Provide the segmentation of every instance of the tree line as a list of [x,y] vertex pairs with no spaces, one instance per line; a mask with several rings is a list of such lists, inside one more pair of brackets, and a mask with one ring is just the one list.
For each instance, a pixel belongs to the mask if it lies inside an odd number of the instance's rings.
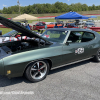
[[52,13],[59,13],[73,11],[77,12],[80,11],[87,11],[96,10],[100,10],[100,4],[99,6],[95,6],[94,4],[91,6],[86,5],[88,4],[74,3],[76,4],[73,3],[70,5],[67,4],[62,2],[57,2],[53,4],[46,3],[44,4],[35,4],[27,6],[20,6],[20,10],[19,11],[19,6],[17,5],[9,7],[4,7],[1,11],[0,9],[0,13],[5,14],[17,14],[21,13],[21,14],[25,13],[30,14],[37,14]]

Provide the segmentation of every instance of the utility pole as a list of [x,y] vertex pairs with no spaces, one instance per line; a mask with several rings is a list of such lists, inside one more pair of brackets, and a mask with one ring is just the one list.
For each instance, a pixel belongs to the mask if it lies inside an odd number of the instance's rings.
[[19,0],[17,2],[17,3],[19,7],[19,14],[20,12],[20,5]]

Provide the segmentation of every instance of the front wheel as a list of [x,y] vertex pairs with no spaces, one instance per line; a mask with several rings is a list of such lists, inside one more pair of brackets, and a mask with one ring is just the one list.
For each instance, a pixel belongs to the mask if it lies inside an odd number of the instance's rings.
[[94,61],[99,62],[100,62],[100,49],[99,49],[93,59]]
[[26,78],[32,82],[37,82],[43,80],[45,77],[46,79],[46,77],[49,72],[49,65],[47,61],[45,60],[40,60],[42,61],[37,61],[33,63],[29,64],[29,65],[26,70],[25,73]]

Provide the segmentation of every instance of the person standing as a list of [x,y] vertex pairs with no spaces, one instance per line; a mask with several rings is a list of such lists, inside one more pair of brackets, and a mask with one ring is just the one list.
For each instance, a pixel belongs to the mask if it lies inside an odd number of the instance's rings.
[[30,30],[30,28],[29,23],[27,26],[26,24],[26,28]]
[[45,23],[45,29],[47,29],[47,25]]
[[57,24],[56,22],[54,28],[58,28]]

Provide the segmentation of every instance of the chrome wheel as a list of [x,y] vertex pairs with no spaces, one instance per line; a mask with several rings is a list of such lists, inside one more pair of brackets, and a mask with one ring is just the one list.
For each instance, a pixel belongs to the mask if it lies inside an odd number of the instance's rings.
[[30,70],[30,74],[33,79],[38,80],[42,78],[46,75],[47,71],[47,64],[43,61],[37,61],[39,62],[35,62],[32,66]]

